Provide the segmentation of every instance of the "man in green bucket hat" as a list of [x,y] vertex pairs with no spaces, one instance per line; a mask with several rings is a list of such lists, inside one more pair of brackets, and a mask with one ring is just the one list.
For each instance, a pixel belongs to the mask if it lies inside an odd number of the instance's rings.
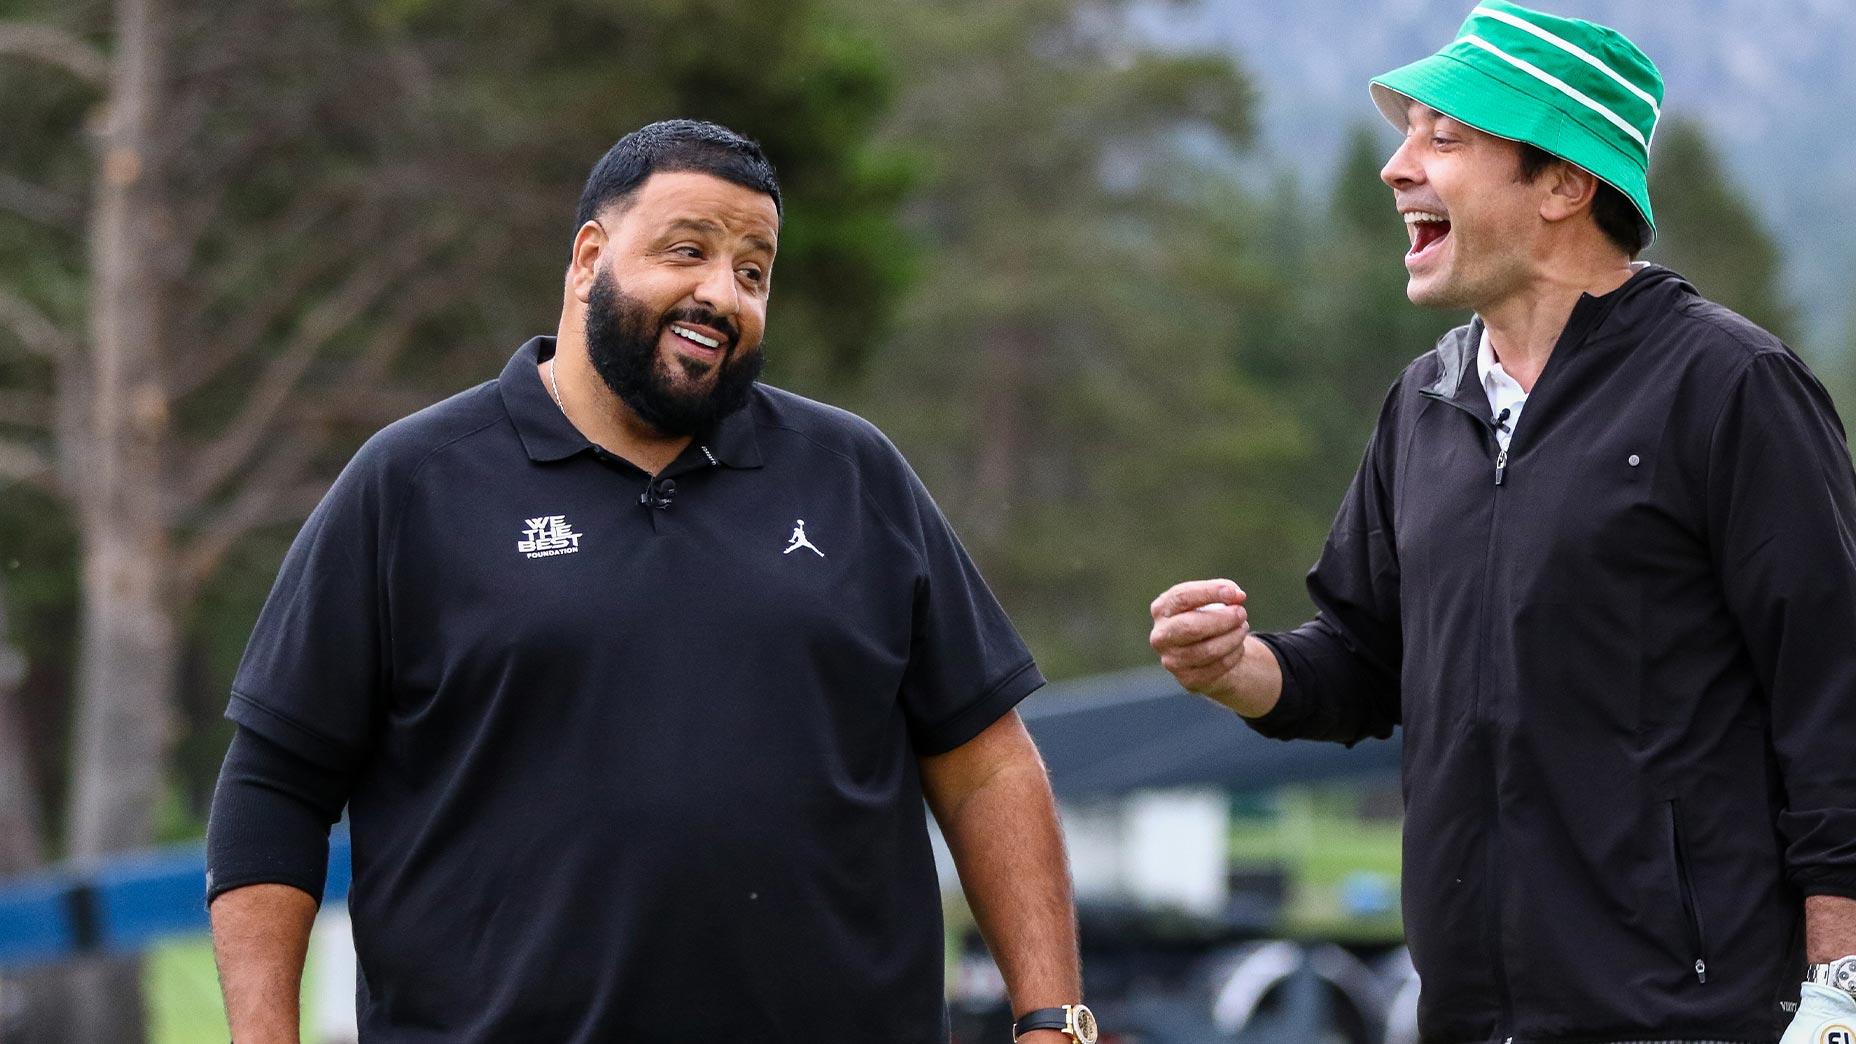
[[1385,399],[1374,436],[1308,583],[1317,617],[1293,632],[1250,634],[1244,591],[1229,578],[1179,583],[1154,601],[1151,643],[1183,686],[1228,705],[1263,735],[1354,742],[1404,728],[1404,910],[1425,1041],[1581,1044],[1726,1041],[1851,1044],[1856,1037],[1856,485],[1843,428],[1824,389],[1790,348],[1664,268],[1634,261],[1656,232],[1645,176],[1664,91],[1656,66],[1614,29],[1485,0],[1443,51],[1374,79],[1371,97],[1404,139],[1381,173],[1410,232],[1408,295],[1414,303],[1475,313],[1407,368]]

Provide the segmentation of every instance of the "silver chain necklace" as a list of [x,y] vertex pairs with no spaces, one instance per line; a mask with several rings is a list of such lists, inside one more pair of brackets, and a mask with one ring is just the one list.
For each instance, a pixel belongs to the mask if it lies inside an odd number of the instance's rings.
[[555,358],[551,357],[548,364],[550,385],[552,396],[564,416],[568,415],[558,388],[558,383],[555,376]]
[[[558,384],[555,374],[555,360],[552,356],[548,361],[549,384],[552,396],[558,407],[561,411],[571,422],[571,418],[568,414],[558,388]],[[720,463],[707,445],[701,445],[700,449],[713,467]]]

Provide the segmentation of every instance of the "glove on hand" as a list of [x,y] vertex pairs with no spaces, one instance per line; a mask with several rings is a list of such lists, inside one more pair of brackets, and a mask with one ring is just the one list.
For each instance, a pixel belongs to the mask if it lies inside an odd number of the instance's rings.
[[1803,983],[1801,989],[1801,1004],[1779,1044],[1856,1044],[1856,998],[1846,992],[1814,983]]

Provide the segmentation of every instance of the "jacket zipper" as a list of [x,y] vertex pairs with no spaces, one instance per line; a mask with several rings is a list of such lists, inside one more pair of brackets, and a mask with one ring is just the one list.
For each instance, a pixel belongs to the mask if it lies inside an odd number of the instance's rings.
[[[1498,988],[1504,1035],[1512,1031],[1515,1021],[1514,1007],[1501,931],[1502,916],[1503,848],[1504,838],[1500,823],[1499,778],[1493,746],[1478,697],[1477,717],[1487,760],[1491,812],[1488,831],[1489,889],[1488,908],[1492,973]],[[1496,499],[1491,509],[1490,528],[1485,556],[1485,573],[1492,572],[1495,543],[1495,534],[1499,532],[1500,491],[1507,463],[1507,449],[1500,447],[1497,437],[1498,452],[1495,474]],[[1483,594],[1483,625],[1485,650],[1490,616],[1486,584]],[[1487,663],[1478,663],[1479,682],[1481,673]],[[1508,1037],[1506,1044],[1512,1044],[1513,1037]],[[1491,438],[1496,437],[1491,424]]]
[[[1506,1039],[1504,1044],[1512,1044],[1513,1038],[1510,1034],[1515,1021],[1514,1006],[1501,939],[1501,900],[1500,883],[1504,878],[1502,874],[1501,831],[1499,827],[1498,781],[1493,750],[1486,735],[1486,728],[1478,738],[1485,744],[1485,758],[1488,765],[1490,813],[1488,837],[1489,888],[1487,949],[1490,955],[1492,977],[1497,988],[1501,1009],[1501,1033]],[[1507,449],[1501,446],[1496,423],[1490,416],[1476,412],[1448,397],[1425,391],[1421,395],[1438,400],[1471,416],[1487,431],[1497,448],[1494,484],[1498,491],[1504,480],[1508,454]],[[1492,507],[1490,530],[1485,548],[1485,573],[1491,569],[1498,526],[1494,524],[1500,504],[1499,498]],[[1486,633],[1488,625],[1487,590],[1483,594],[1482,626]],[[1475,717],[1479,726],[1483,724],[1479,697]],[[1483,666],[1479,655],[1478,680]]]
[[1502,430],[1507,430],[1506,422],[1511,413],[1510,408],[1504,408],[1491,421],[1498,447],[1498,452],[1495,471],[1495,485],[1500,486],[1503,482],[1508,459],[1508,450],[1507,445],[1502,443],[1500,435]]
[[1691,949],[1695,956],[1693,968],[1699,983],[1706,984],[1707,978],[1706,943],[1698,901],[1692,886],[1686,849],[1680,826],[1678,801],[1672,800],[1667,803],[1672,854],[1674,858],[1679,892],[1688,926]]

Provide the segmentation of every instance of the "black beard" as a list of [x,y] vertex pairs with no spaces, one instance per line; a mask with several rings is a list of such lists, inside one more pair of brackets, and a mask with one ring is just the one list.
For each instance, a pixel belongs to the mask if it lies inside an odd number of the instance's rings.
[[[717,421],[743,407],[766,362],[759,345],[744,351],[735,325],[726,318],[701,309],[677,309],[654,319],[643,304],[618,288],[616,279],[609,274],[597,277],[587,303],[585,337],[591,364],[609,389],[651,428],[666,436],[694,436],[711,428]],[[666,367],[678,364],[689,379],[703,378],[714,366],[694,360],[659,361],[657,344],[662,331],[673,321],[705,326],[726,334],[728,347],[712,386],[706,391],[676,386]]]

